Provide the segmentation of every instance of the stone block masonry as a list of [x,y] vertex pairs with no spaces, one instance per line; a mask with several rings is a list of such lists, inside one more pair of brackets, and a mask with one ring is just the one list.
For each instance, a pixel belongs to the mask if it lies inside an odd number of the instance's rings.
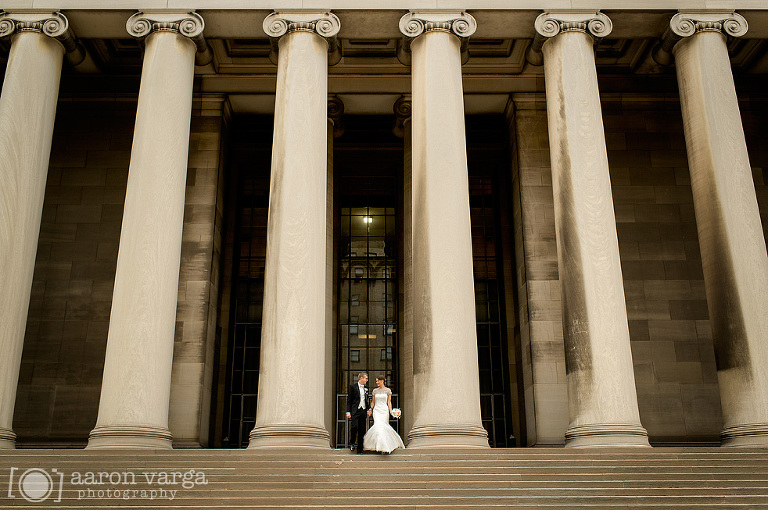
[[[651,96],[602,94],[603,113],[638,398],[642,424],[648,430],[651,443],[718,442],[723,422],[711,330],[708,318],[700,254],[679,101],[676,96]],[[515,124],[518,159],[513,187],[519,190],[519,205],[515,209],[516,245],[519,252],[517,277],[521,299],[520,315],[524,355],[530,366],[530,380],[526,382],[526,398],[532,398],[536,416],[535,432],[529,432],[529,444],[561,444],[568,421],[568,413],[552,191],[548,160],[547,126],[544,97],[520,94],[515,96]],[[759,142],[765,129],[765,100],[743,97],[740,103],[757,196],[763,219],[768,209],[764,172],[768,159]]]
[[[13,425],[20,445],[27,443],[84,446],[89,432],[96,422],[126,184],[136,108],[136,98],[112,96],[85,101],[63,98],[59,100],[25,342]],[[218,260],[213,260],[217,236],[214,231],[218,191],[218,167],[221,126],[221,101],[219,97],[194,97],[178,302],[169,426],[178,445],[206,443],[212,367],[205,368],[215,332],[215,305],[218,292]]]

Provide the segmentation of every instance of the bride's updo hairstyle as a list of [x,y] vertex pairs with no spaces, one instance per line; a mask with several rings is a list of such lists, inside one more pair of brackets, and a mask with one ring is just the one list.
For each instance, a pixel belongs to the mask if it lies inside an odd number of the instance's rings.
[[380,375],[376,377],[377,382],[378,381],[380,380],[386,382],[386,377],[384,375]]

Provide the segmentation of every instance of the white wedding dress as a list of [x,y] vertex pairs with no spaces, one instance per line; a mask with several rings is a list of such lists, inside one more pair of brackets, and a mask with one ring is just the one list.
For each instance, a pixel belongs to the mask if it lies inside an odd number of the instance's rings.
[[389,419],[388,398],[392,391],[387,388],[383,390],[376,388],[373,392],[374,403],[373,412],[374,423],[367,432],[364,437],[364,442],[363,446],[364,450],[376,451],[390,453],[397,448],[406,448],[397,432],[389,425]]

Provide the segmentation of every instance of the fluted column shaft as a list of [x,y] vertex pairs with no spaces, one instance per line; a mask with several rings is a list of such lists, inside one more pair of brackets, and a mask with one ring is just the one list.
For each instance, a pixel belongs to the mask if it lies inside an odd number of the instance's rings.
[[[171,448],[171,436],[168,426],[168,418],[186,182],[194,71],[195,45],[184,33],[185,27],[202,33],[202,19],[198,15],[173,18],[170,14],[157,19],[148,19],[140,13],[128,20],[129,33],[147,35],[121,232],[97,424],[91,433],[88,448],[140,447]],[[178,23],[177,29],[156,30],[157,23]]]
[[0,33],[4,35],[13,31],[19,18],[36,27],[17,32],[13,39],[0,98],[0,290],[0,406],[0,449],[15,447],[15,435],[11,429],[31,291],[47,176],[64,47],[43,30],[43,21],[57,17],[19,16],[14,22],[7,14],[0,17]]
[[619,253],[594,55],[592,32],[601,35],[610,32],[610,20],[603,15],[594,12],[572,15],[542,14],[536,22],[537,33],[547,38],[542,48],[544,62],[559,271],[560,278],[570,422],[566,434],[566,446],[648,446],[647,434],[640,424]]
[[768,257],[729,59],[724,31],[732,36],[746,33],[746,22],[740,15],[716,14],[677,14],[672,21],[672,29],[687,32],[674,49],[694,202],[710,321],[712,327],[724,423],[721,437],[724,446],[768,446],[768,271]]
[[324,399],[326,359],[326,250],[327,152],[328,148],[327,119],[327,74],[329,44],[322,35],[333,36],[338,30],[338,19],[330,13],[305,14],[301,16],[272,13],[264,22],[265,32],[279,38],[278,65],[270,193],[258,401],[255,427],[251,433],[249,448],[279,446],[329,447],[330,434],[325,427],[325,408],[331,404]]
[[408,434],[409,447],[454,446],[488,447],[487,435],[481,423],[472,249],[471,241],[461,62],[461,42],[457,32],[467,36],[474,32],[474,19],[464,13],[454,13],[443,18],[427,13],[409,13],[401,21],[401,30],[408,36],[416,36],[411,44],[412,60],[412,223],[413,313],[413,425]]

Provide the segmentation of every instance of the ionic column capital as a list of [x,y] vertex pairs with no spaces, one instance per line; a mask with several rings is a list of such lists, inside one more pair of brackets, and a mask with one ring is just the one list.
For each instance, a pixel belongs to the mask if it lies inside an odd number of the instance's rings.
[[400,31],[404,36],[398,50],[398,58],[404,65],[410,65],[410,44],[416,38],[424,34],[432,32],[443,32],[452,34],[458,37],[461,42],[461,51],[465,56],[462,61],[466,61],[466,51],[469,39],[476,31],[477,25],[475,18],[466,12],[460,11],[451,11],[434,10],[430,11],[412,11],[401,17],[399,24]]
[[131,36],[143,39],[155,32],[169,32],[176,33],[191,40],[196,45],[198,53],[208,53],[208,48],[203,35],[205,25],[202,16],[195,12],[160,12],[142,11],[134,14],[126,21],[126,30]]
[[748,30],[748,23],[744,17],[734,11],[693,11],[681,10],[671,18],[669,26],[662,37],[661,43],[653,52],[653,57],[656,62],[663,65],[669,65],[672,60],[671,55],[676,44],[681,40],[703,32],[718,32],[727,37],[742,37]]
[[339,61],[341,56],[337,48],[337,42],[336,37],[340,29],[340,20],[336,15],[329,11],[288,10],[290,11],[274,11],[263,20],[263,31],[270,37],[272,49],[271,60],[276,63],[276,58],[279,48],[278,43],[281,37],[287,34],[295,32],[308,32],[313,33],[325,39],[328,43],[329,53],[334,54],[330,60],[331,66]]
[[77,50],[76,40],[72,32],[69,28],[68,18],[60,12],[13,11],[0,13],[0,38],[10,37],[15,34],[26,32],[37,32],[57,40],[62,44],[67,54]]
[[527,60],[534,65],[542,65],[543,61],[541,49],[546,40],[566,32],[580,32],[588,34],[597,41],[609,35],[612,30],[612,22],[608,16],[598,11],[552,11],[543,13],[538,16],[534,25],[536,33],[534,40],[526,53]]
[[465,40],[475,33],[477,26],[476,20],[468,13],[461,11],[412,11],[401,17],[399,24],[400,31],[405,36],[412,39],[429,32],[435,31],[439,31],[451,33],[463,40]]
[[327,11],[275,11],[267,16],[263,23],[264,32],[271,38],[279,38],[288,33],[299,31],[311,32],[327,39],[334,38],[338,33],[340,29],[340,21],[336,15]]
[[738,13],[730,11],[680,11],[671,18],[669,30],[680,39],[691,36],[699,32],[711,31],[720,32],[732,37],[740,37],[746,34],[748,30],[748,25],[746,19]]

